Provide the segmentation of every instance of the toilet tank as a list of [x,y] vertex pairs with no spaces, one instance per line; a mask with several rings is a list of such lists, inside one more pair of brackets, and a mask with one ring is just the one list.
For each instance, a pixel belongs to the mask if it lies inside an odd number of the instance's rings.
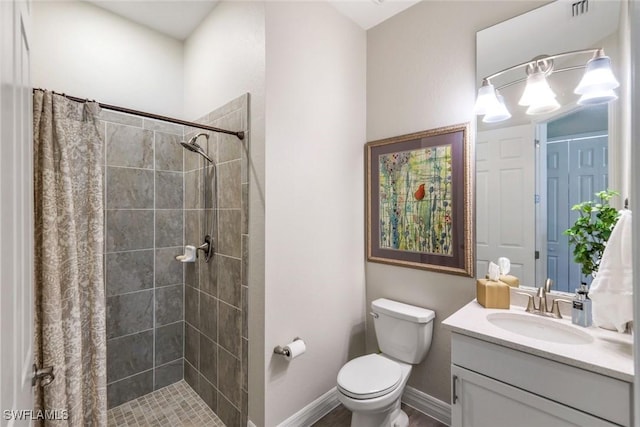
[[431,345],[433,328],[434,311],[382,298],[372,301],[372,312],[374,319],[374,326],[379,347],[382,353],[404,362],[412,364],[418,364],[424,359]]

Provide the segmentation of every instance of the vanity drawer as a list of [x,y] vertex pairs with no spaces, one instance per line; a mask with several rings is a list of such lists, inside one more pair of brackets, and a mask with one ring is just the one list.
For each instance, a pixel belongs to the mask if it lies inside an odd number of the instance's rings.
[[579,410],[624,426],[631,426],[632,384],[613,378],[498,345],[460,334],[452,333],[452,364],[462,367]]

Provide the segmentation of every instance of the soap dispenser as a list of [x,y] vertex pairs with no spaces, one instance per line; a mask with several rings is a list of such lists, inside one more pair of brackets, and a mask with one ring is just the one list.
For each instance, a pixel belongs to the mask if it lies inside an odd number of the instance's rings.
[[592,301],[588,297],[588,289],[586,283],[583,282],[578,290],[577,288],[572,308],[572,323],[584,327],[588,327],[592,325]]

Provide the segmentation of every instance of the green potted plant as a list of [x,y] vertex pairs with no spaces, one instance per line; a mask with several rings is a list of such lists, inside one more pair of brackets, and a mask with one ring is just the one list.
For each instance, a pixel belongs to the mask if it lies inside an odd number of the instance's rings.
[[619,196],[618,192],[611,190],[607,190],[594,193],[600,201],[586,201],[573,206],[572,211],[578,211],[580,215],[572,226],[563,233],[568,236],[570,243],[573,247],[573,253],[575,262],[581,265],[581,273],[586,276],[591,275],[595,276],[606,244],[619,217],[619,212],[608,203],[615,196]]

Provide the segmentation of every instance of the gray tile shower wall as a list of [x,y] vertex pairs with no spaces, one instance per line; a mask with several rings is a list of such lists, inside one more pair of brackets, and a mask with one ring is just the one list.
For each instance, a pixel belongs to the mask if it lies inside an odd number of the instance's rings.
[[[185,343],[184,378],[201,397],[218,415],[228,427],[247,425],[248,386],[247,381],[248,337],[247,313],[248,229],[247,164],[248,136],[242,141],[233,136],[222,134],[210,134],[206,149],[207,155],[215,161],[217,175],[197,154],[185,151],[184,156],[185,192],[184,196],[185,244],[199,246],[205,234],[211,234],[215,240],[216,254],[208,264],[201,256],[195,264],[187,264],[185,268]],[[199,123],[232,130],[247,130],[249,94],[245,94],[199,119]],[[193,137],[199,130],[187,128],[185,138]],[[217,177],[218,189],[214,205],[213,183]],[[199,138],[197,142],[204,147],[205,138]]]
[[105,207],[106,228],[105,257],[107,308],[107,358],[108,406],[113,407],[181,380],[184,376],[184,276],[182,263],[175,260],[175,256],[181,253],[184,243],[184,185],[183,148],[179,145],[184,133],[183,127],[104,110],[101,115],[106,152]]

